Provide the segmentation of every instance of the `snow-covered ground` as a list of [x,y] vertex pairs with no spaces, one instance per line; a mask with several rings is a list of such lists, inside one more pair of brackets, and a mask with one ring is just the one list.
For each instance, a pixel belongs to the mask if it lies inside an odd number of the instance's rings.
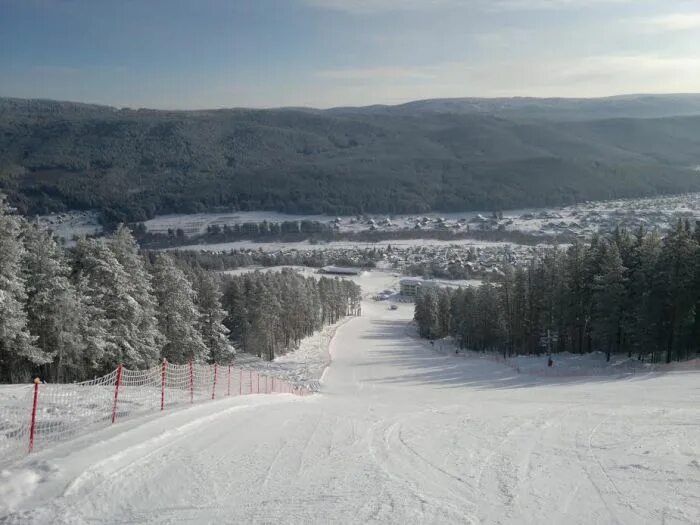
[[53,231],[56,236],[63,239],[69,243],[76,237],[98,235],[103,232],[103,228],[98,219],[98,214],[93,211],[70,211],[72,212],[58,213],[39,216],[38,221],[41,225]]
[[511,245],[513,243],[480,241],[471,239],[456,239],[447,241],[430,239],[406,239],[402,240],[391,240],[372,242],[338,241],[309,243],[309,241],[291,242],[268,242],[238,241],[222,243],[185,245],[167,249],[169,250],[180,250],[221,252],[235,250],[260,250],[270,252],[274,252],[282,250],[330,250],[364,248],[386,248],[390,246],[397,248],[402,248],[424,246],[451,246],[498,247]]
[[[564,207],[505,210],[500,218],[494,218],[492,211],[393,215],[349,216],[338,217],[325,215],[294,215],[265,211],[183,214],[161,215],[143,223],[149,232],[160,233],[180,229],[189,237],[206,233],[208,227],[263,222],[301,221],[305,220],[332,224],[341,232],[361,232],[372,228],[380,231],[421,230],[467,231],[467,225],[471,229],[518,231],[538,234],[545,238],[563,234],[585,238],[598,231],[607,231],[620,224],[632,230],[641,225],[665,229],[680,217],[692,220],[700,219],[700,193],[689,194],[636,199],[623,199],[586,202]],[[63,213],[39,216],[39,221],[54,230],[57,235],[70,243],[75,236],[100,234],[102,229],[95,211],[71,211]],[[257,243],[227,243],[212,249],[259,247]],[[424,244],[438,244],[431,240],[423,240]],[[208,249],[199,245],[188,249]]]
[[325,327],[316,334],[301,341],[299,348],[270,362],[242,352],[236,356],[236,366],[245,370],[251,369],[263,374],[276,377],[297,385],[303,386],[312,391],[317,391],[321,388],[319,381],[330,362],[329,345],[338,328],[353,318],[347,317],[335,324]]
[[538,232],[548,236],[564,232],[588,235],[601,229],[607,230],[619,223],[631,227],[643,224],[648,227],[666,228],[679,216],[695,219],[700,218],[700,193],[635,199],[622,199],[586,202],[564,207],[505,210],[501,219],[492,222],[492,211],[387,215],[356,216],[298,215],[259,211],[247,212],[180,214],[158,216],[144,223],[149,232],[165,233],[169,230],[182,229],[186,236],[204,234],[209,226],[220,226],[246,223],[297,221],[305,220],[335,224],[340,232],[357,232],[373,228],[386,231],[414,229],[418,223],[423,230],[445,229],[466,230],[466,225],[471,223],[473,228],[480,229],[483,223],[491,229],[498,225],[509,231]]
[[[401,304],[393,311],[386,303],[366,300],[362,315],[340,326],[329,348],[333,362],[323,376],[320,395],[299,398],[288,395],[251,396],[223,399],[160,415],[137,418],[30,456],[0,474],[0,522],[5,523],[469,523],[670,523],[700,524],[700,372],[649,373],[641,375],[567,378],[520,374],[498,362],[475,357],[457,358],[450,352],[438,353],[413,336],[411,304]],[[391,286],[392,275],[363,275],[368,295]]]
[[700,371],[700,357],[683,362],[661,363],[653,363],[624,355],[612,355],[608,363],[605,353],[600,351],[583,354],[574,354],[567,352],[553,354],[551,368],[548,362],[549,356],[544,353],[540,355],[522,355],[505,358],[501,355],[492,352],[486,353],[459,349],[455,341],[449,337],[444,339],[434,341],[432,345],[427,341],[423,340],[423,344],[432,351],[462,359],[478,359],[489,360],[504,364],[520,374],[536,376],[571,378],[578,377],[622,377],[632,375],[642,375],[654,373],[683,372]]

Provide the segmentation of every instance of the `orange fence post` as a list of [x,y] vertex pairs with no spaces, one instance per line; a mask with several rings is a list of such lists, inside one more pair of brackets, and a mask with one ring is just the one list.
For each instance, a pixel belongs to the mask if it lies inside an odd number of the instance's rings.
[[117,369],[115,387],[112,415],[112,423],[114,424],[116,420],[119,389],[120,388],[122,372],[123,365],[121,363]]
[[34,384],[34,391],[32,408],[31,415],[31,419],[29,439],[29,452],[31,453],[34,447],[34,443],[36,422],[36,415],[38,403],[39,389],[40,379],[35,377]]
[[167,365],[167,361],[164,357],[161,368],[161,411],[164,411],[165,399],[166,374]]
[[189,362],[189,377],[190,395],[191,403],[193,403],[194,382],[193,377],[193,363],[191,359]]
[[212,394],[211,399],[214,400],[215,398],[216,387],[217,379],[217,365],[215,362],[214,366],[213,385],[212,390]]

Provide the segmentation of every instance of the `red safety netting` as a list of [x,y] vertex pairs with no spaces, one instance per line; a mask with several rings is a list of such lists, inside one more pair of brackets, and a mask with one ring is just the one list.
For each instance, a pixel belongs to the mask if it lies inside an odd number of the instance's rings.
[[88,429],[113,424],[125,418],[138,414],[163,411],[178,405],[207,401],[229,396],[270,393],[284,393],[298,395],[310,394],[308,389],[271,376],[263,375],[253,370],[239,368],[232,365],[208,365],[193,363],[175,365],[164,361],[161,365],[145,370],[130,370],[122,366],[102,377],[80,383],[64,384],[35,384],[22,390],[13,400],[0,404],[0,464],[30,452],[83,433]]

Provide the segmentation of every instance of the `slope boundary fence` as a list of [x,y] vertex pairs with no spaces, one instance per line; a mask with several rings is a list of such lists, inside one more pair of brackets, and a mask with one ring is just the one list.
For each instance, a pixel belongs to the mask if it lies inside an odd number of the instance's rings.
[[191,362],[183,365],[171,364],[164,360],[160,365],[144,370],[131,370],[121,365],[107,375],[87,381],[68,384],[45,384],[36,379],[33,385],[23,388],[21,394],[13,402],[0,404],[0,464],[10,461],[97,428],[108,426],[128,417],[141,414],[162,412],[177,406],[215,400],[223,397],[256,394],[283,393],[302,396],[312,394],[307,388],[264,374],[230,365],[208,365]]

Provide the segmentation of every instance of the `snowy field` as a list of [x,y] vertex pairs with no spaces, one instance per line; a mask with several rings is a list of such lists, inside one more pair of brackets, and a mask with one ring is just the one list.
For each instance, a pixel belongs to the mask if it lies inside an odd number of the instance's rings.
[[450,337],[441,340],[437,340],[430,347],[428,341],[423,342],[431,351],[463,359],[483,359],[497,362],[509,367],[521,374],[537,376],[570,378],[579,377],[622,377],[634,375],[645,375],[655,373],[682,372],[700,371],[700,357],[685,362],[659,363],[651,363],[647,361],[639,361],[635,356],[629,357],[625,355],[612,355],[609,363],[604,352],[593,352],[585,354],[573,354],[568,352],[556,353],[552,355],[553,362],[551,367],[548,366],[548,355],[544,353],[540,355],[520,355],[504,359],[501,355],[460,349]]
[[[678,217],[700,219],[700,194],[692,194],[636,199],[622,199],[586,202],[564,207],[505,210],[502,219],[496,221],[509,231],[538,232],[547,235],[554,235],[565,231],[589,235],[601,229],[609,229],[619,222],[631,228],[641,224],[666,228]],[[359,232],[373,227],[379,230],[390,231],[412,229],[419,223],[422,229],[428,230],[445,228],[452,229],[466,229],[466,224],[486,223],[491,219],[492,211],[387,215],[343,216],[339,217],[324,215],[292,215],[274,212],[255,211],[251,212],[179,214],[158,216],[144,223],[148,231],[156,233],[167,233],[169,229],[182,229],[187,237],[206,233],[208,227],[241,224],[248,222],[275,222],[308,220],[324,223],[335,222],[340,232]]]
[[[427,523],[700,524],[700,371],[576,377],[550,377],[522,373],[493,360],[437,352],[414,335],[411,303],[390,311],[387,302],[364,301],[363,315],[340,326],[330,346],[332,363],[323,376],[320,395],[301,398],[288,395],[248,396],[218,400],[162,415],[136,418],[23,459],[0,474],[0,521],[4,523]],[[396,277],[378,272],[360,277],[368,295],[392,286]]]
[[[360,232],[372,228],[382,231],[414,230],[418,223],[421,230],[440,230],[465,231],[468,225],[473,229],[518,231],[539,234],[544,237],[565,234],[587,237],[598,231],[607,231],[619,224],[631,229],[640,226],[666,228],[679,218],[700,219],[700,193],[637,199],[624,199],[586,202],[564,207],[504,210],[502,218],[494,219],[492,211],[390,215],[381,214],[358,216],[294,215],[265,211],[184,214],[161,215],[144,222],[146,229],[154,233],[166,233],[170,230],[180,229],[189,237],[206,233],[208,227],[263,222],[301,221],[305,220],[335,224],[340,232]],[[103,231],[95,211],[71,211],[63,213],[39,216],[39,221],[55,231],[56,235],[70,242],[75,236],[99,234]],[[228,243],[204,248],[200,245],[187,249],[209,249],[258,248],[258,243]],[[267,243],[270,250],[274,244],[281,248],[286,243]],[[440,242],[429,240],[422,243],[436,244]],[[301,249],[309,248],[302,243]]]
[[97,212],[73,211],[71,212],[59,213],[39,216],[38,221],[41,225],[53,231],[56,236],[70,242],[74,237],[100,235],[103,231],[103,227],[99,222]]
[[168,250],[178,250],[223,252],[233,250],[259,250],[269,252],[276,252],[282,250],[296,250],[303,251],[365,248],[369,249],[376,248],[385,248],[390,245],[394,248],[409,248],[429,245],[446,247],[458,245],[468,247],[499,247],[512,245],[513,243],[480,241],[471,239],[454,239],[450,241],[430,239],[406,239],[404,240],[392,240],[372,242],[337,241],[312,243],[308,241],[292,242],[268,242],[238,241],[222,243],[186,245],[167,249]]

